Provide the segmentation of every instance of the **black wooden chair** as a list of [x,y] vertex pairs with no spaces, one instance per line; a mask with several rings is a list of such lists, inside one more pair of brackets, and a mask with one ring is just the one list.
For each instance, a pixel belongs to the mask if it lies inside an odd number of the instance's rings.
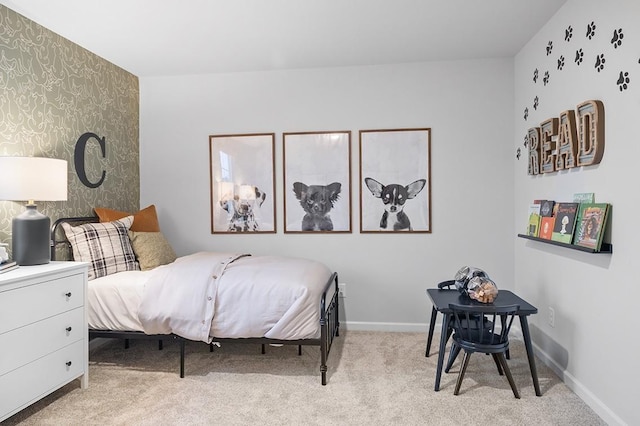
[[[425,353],[425,357],[429,357],[437,316],[437,311],[434,306],[432,309]],[[449,358],[445,372],[447,372],[457,356],[460,349],[452,346]],[[440,289],[455,289],[455,280],[442,281],[436,286]],[[453,331],[453,321],[451,321],[447,331],[446,341],[448,341]],[[475,322],[470,323],[472,327],[479,323]],[[485,324],[485,328],[489,325]]]
[[[438,311],[433,306],[432,309],[426,347],[425,353],[425,357],[429,357],[430,349],[432,342],[436,321]],[[441,282],[436,286],[440,289],[450,289],[455,288],[455,280],[450,280]],[[447,337],[447,342],[451,334],[452,329],[450,326]]]
[[[506,360],[505,355],[509,348],[508,335],[515,316],[519,309],[518,305],[499,307],[491,305],[462,305],[450,304],[454,331],[453,337],[455,345],[465,352],[453,395],[458,395],[472,353],[476,352],[491,354],[500,374],[504,371],[515,397],[520,398],[519,394]],[[473,322],[477,326],[470,326]]]

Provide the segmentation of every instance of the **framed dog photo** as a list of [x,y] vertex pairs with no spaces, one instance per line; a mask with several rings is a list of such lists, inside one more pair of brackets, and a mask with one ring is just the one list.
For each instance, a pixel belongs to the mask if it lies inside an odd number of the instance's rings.
[[211,233],[276,233],[275,208],[275,163],[274,159],[275,133],[263,134],[215,135],[209,136],[210,160]]
[[406,232],[431,233],[430,153],[431,135],[431,128],[413,129],[363,130],[359,132],[360,155],[360,233]]
[[351,233],[351,131],[325,132],[283,133],[284,193],[284,219],[285,233],[332,232]]

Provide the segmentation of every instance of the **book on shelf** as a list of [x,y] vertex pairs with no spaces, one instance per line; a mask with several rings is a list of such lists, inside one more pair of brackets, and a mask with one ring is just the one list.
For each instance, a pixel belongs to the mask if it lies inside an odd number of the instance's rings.
[[543,216],[541,218],[540,225],[539,238],[547,239],[551,240],[554,226],[555,218],[554,216]]
[[552,200],[543,200],[541,204],[540,213],[541,217],[549,217],[554,215],[554,208],[555,202]]
[[576,229],[574,243],[576,245],[589,248],[596,251],[600,251],[610,205],[606,203],[581,203],[579,208],[578,217],[576,221]]
[[528,222],[527,235],[537,237],[539,233],[540,215],[540,209],[541,205],[537,203],[529,204],[529,217]]
[[595,203],[595,193],[574,193],[573,196],[573,202],[582,203]]
[[572,243],[579,203],[569,202],[561,202],[557,204],[555,220],[551,240],[562,242],[568,244]]
[[17,264],[17,262],[12,260],[6,260],[1,262],[0,263],[0,269],[11,267]]
[[19,266],[16,261],[13,261],[9,260],[4,262],[0,263],[0,273],[7,272],[11,270],[17,269]]

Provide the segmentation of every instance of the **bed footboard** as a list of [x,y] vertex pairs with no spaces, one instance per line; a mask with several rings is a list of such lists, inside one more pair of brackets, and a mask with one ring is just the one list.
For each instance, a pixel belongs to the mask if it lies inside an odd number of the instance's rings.
[[[321,366],[320,366],[322,385],[326,385],[327,381],[326,377],[327,373],[327,360],[334,338],[339,335],[339,305],[338,276],[334,271],[323,293],[320,305],[321,317],[320,316],[321,339],[320,345],[321,357]],[[327,302],[327,295],[331,295],[330,299]]]
[[267,344],[290,345],[295,345],[299,346],[298,354],[301,355],[301,346],[308,345],[319,346],[320,350],[321,363],[320,368],[322,385],[327,385],[327,362],[331,347],[335,337],[339,336],[339,308],[338,275],[334,272],[330,277],[323,290],[319,305],[320,313],[320,338],[314,339],[288,340],[284,340],[265,338],[212,338],[216,342],[235,342],[258,343],[262,344],[262,352],[264,355]]

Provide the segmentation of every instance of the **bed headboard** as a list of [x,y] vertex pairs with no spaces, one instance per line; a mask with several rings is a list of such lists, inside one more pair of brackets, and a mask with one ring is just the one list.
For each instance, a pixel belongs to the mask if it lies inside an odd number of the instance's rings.
[[69,261],[74,259],[70,243],[68,241],[61,225],[63,223],[68,223],[73,226],[78,226],[85,223],[94,223],[99,222],[98,217],[74,217],[70,218],[61,218],[55,221],[51,229],[51,260]]

